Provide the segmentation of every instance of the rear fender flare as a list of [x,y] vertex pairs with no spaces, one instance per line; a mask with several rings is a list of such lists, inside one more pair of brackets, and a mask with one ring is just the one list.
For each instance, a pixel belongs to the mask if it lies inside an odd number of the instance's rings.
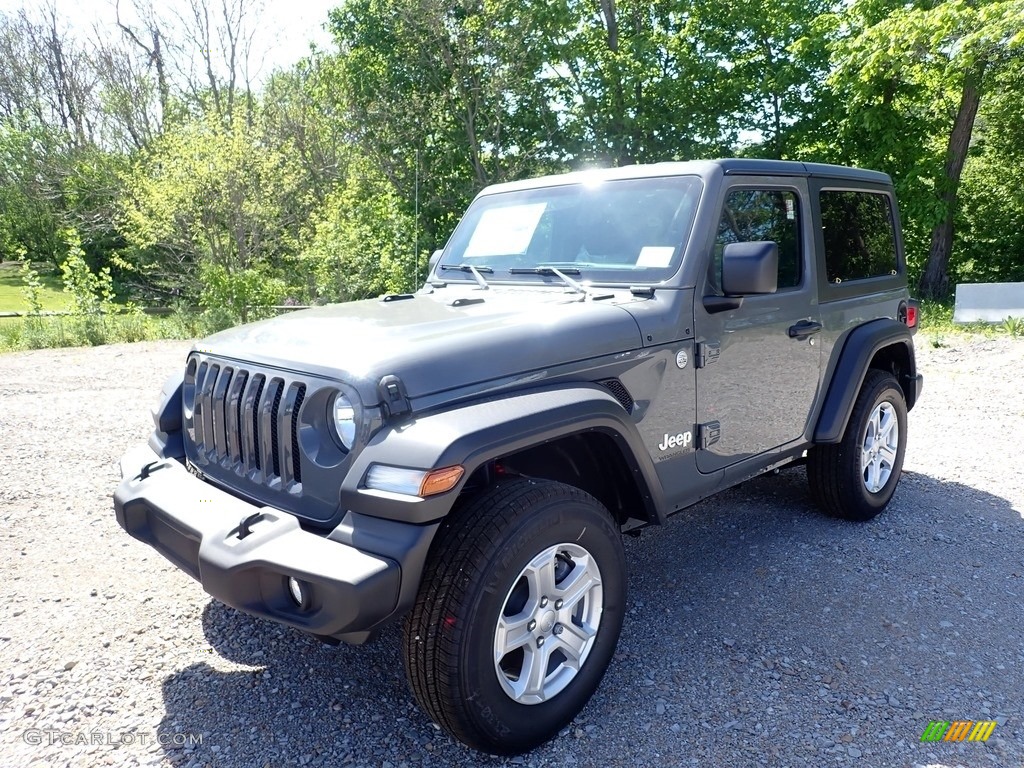
[[892,319],[884,318],[865,323],[848,332],[833,351],[833,356],[839,355],[836,364],[830,367],[832,372],[824,402],[813,433],[813,443],[838,443],[844,433],[866,373],[877,353],[887,347],[898,345],[905,345],[910,368],[903,377],[909,382],[900,382],[906,394],[908,410],[913,407],[917,389],[907,384],[916,376],[916,367],[912,331],[904,324]]

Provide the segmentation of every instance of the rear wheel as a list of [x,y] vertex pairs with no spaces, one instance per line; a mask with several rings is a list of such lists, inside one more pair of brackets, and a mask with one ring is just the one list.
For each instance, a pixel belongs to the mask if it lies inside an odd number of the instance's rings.
[[901,475],[907,436],[907,411],[902,390],[893,376],[887,372],[871,369],[866,376],[840,444],[816,445],[808,454],[807,472],[813,497],[826,514],[851,521],[866,521],[878,515],[889,503]]
[[517,479],[495,487],[449,516],[438,534],[415,607],[405,625],[404,655],[409,682],[419,703],[440,726],[468,746],[496,754],[516,754],[532,749],[555,735],[582,709],[600,682],[617,643],[625,602],[625,566],[620,533],[608,513],[596,500],[577,488],[554,482]]

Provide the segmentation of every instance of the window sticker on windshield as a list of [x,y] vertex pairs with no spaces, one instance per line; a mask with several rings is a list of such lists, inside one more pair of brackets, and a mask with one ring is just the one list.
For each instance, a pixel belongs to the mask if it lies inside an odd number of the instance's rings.
[[644,267],[661,268],[669,266],[675,250],[675,248],[670,246],[645,246],[641,250],[635,266]]
[[536,230],[540,219],[547,206],[547,202],[527,205],[511,206],[491,209],[483,212],[464,253],[464,257],[475,257],[525,253]]

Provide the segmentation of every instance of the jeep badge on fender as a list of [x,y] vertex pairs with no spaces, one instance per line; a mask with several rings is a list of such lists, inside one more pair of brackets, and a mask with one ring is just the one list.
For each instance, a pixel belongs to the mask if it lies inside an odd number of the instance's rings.
[[670,448],[681,447],[685,449],[689,449],[692,439],[691,431],[683,433],[679,433],[675,435],[670,435],[666,433],[662,441],[658,446],[659,450],[664,451]]
[[557,735],[587,703],[612,661],[626,609],[627,574],[621,533],[663,525],[670,515],[747,478],[786,466],[805,465],[811,492],[826,514],[867,521],[885,509],[899,483],[907,440],[907,415],[922,391],[912,343],[918,314],[907,290],[906,265],[893,184],[882,172],[795,162],[730,159],[626,167],[498,184],[478,193],[416,294],[318,307],[221,332],[196,345],[164,387],[150,440],[125,454],[114,505],[119,525],[193,577],[216,599],[241,610],[333,642],[365,643],[391,622],[404,619],[403,655],[409,683],[420,706],[448,733],[473,748],[496,754],[520,754]]

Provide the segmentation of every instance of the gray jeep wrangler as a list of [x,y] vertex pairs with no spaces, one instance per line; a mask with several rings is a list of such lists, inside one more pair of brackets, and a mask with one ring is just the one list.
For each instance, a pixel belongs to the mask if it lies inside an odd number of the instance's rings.
[[219,601],[334,642],[363,643],[387,623],[404,617],[404,659],[413,695],[434,721],[465,744],[497,755],[524,752],[552,737],[587,704],[613,655],[626,607],[626,569],[621,538],[737,483],[782,466],[805,463],[812,495],[826,513],[848,520],[869,520],[887,505],[900,478],[907,436],[907,413],[922,391],[913,348],[918,308],[910,298],[892,180],[882,173],[823,165],[731,159],[584,172],[491,186],[478,195],[417,293],[312,309],[219,333],[197,346],[164,388],[150,441],[125,455],[114,504],[119,525],[188,573]]

